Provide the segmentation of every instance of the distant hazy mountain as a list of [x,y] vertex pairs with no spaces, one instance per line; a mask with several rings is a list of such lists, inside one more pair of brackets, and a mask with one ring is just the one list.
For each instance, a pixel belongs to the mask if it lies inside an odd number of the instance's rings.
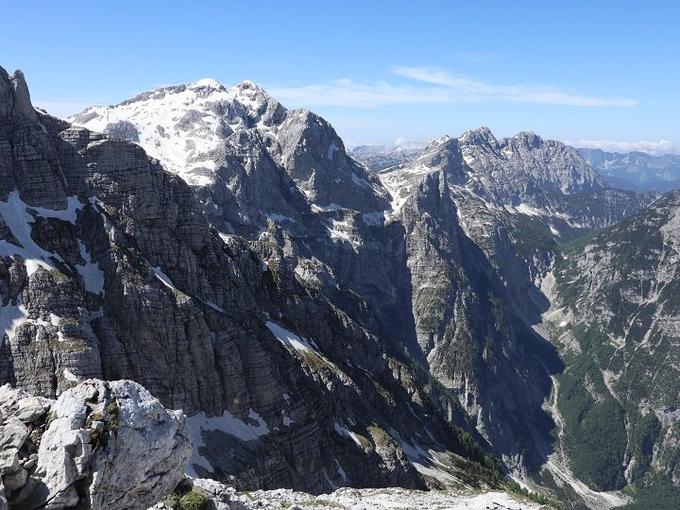
[[620,153],[606,152],[600,149],[589,149],[582,148],[577,149],[584,158],[588,162],[602,174],[605,179],[611,186],[636,191],[655,191],[664,192],[680,188],[680,155],[669,154],[656,156],[641,152]]
[[405,163],[413,159],[427,146],[429,142],[421,141],[405,141],[407,142],[382,145],[359,145],[351,149],[350,154],[365,164],[367,168],[375,172],[383,170],[387,168]]

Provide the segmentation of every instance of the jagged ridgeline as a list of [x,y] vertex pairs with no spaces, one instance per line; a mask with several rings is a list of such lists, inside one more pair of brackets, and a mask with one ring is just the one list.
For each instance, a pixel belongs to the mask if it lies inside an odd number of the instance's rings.
[[[560,300],[563,295],[562,245],[634,214],[656,197],[611,188],[574,148],[527,133],[498,140],[486,127],[384,158],[366,149],[373,170],[350,155],[329,122],[306,110],[288,110],[251,81],[227,88],[211,79],[147,92],[114,106],[92,107],[64,122],[32,108],[23,76],[0,75],[0,325],[6,334],[0,350],[0,382],[9,382],[34,394],[54,398],[86,378],[131,379],[142,384],[167,407],[185,410],[193,445],[188,474],[222,481],[241,489],[288,487],[319,494],[340,487],[499,487],[505,474],[581,506],[607,507],[626,500],[621,478],[596,479],[583,469],[575,450],[580,424],[563,400],[575,355],[546,332],[541,316],[551,307],[550,283],[555,277]],[[574,392],[588,391],[588,378],[575,378]],[[610,451],[590,450],[598,459]]]

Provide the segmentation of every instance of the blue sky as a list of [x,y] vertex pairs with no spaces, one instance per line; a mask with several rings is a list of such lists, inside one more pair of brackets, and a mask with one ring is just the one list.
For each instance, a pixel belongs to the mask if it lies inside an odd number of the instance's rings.
[[10,72],[20,67],[27,75],[34,102],[59,115],[77,112],[89,104],[116,103],[142,90],[211,77],[229,86],[247,78],[261,84],[288,107],[307,107],[328,118],[349,144],[389,142],[398,139],[422,139],[487,125],[500,137],[531,129],[543,136],[622,149],[640,147],[664,151],[680,151],[680,32],[680,2],[586,1],[559,2],[347,1],[174,2],[170,1],[58,2],[12,0],[3,3],[2,50],[0,64]]

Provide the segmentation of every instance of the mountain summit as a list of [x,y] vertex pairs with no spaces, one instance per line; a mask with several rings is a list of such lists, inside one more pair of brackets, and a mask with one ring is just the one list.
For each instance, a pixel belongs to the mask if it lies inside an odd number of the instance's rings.
[[[384,191],[373,177],[346,155],[343,142],[325,120],[306,110],[288,110],[253,82],[246,80],[228,89],[210,78],[190,84],[164,88],[143,93],[118,105],[89,108],[68,120],[75,124],[138,143],[170,171],[179,175],[193,186],[211,186],[231,170],[233,158],[240,158],[246,172],[251,158],[270,158],[285,170],[298,188],[318,206],[329,206],[331,191],[335,202],[343,206],[372,211],[380,208]],[[247,145],[262,146],[258,156],[235,149],[230,140],[243,139],[244,134],[253,141]]]

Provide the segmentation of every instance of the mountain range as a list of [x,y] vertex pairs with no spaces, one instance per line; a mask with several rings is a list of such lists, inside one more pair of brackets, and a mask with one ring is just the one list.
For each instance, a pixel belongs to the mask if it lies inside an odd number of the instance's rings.
[[[363,147],[350,153],[329,122],[307,110],[289,110],[251,81],[228,88],[210,79],[146,92],[114,106],[94,106],[64,121],[32,108],[24,75],[0,72],[0,328],[6,333],[0,349],[0,382],[51,400],[91,379],[137,381],[169,408],[183,410],[193,445],[186,472],[194,478],[211,478],[241,490],[287,488],[319,495],[341,487],[520,491],[561,501],[568,508],[598,508],[672,501],[680,479],[675,471],[677,446],[673,349],[678,336],[673,278],[677,262],[677,196],[615,189],[575,148],[527,132],[499,140],[485,127],[387,156]],[[9,506],[19,508],[21,489],[8,491]],[[26,468],[26,479],[41,479],[41,472]]]
[[642,152],[619,153],[607,152],[597,149],[578,149],[581,154],[593,167],[597,169],[612,186],[624,189],[629,189],[637,191],[651,191],[664,192],[680,188],[680,155],[673,154],[657,155],[652,155]]
[[[680,188],[680,156],[675,154],[655,155],[637,151],[626,153],[607,152],[600,149],[578,148],[576,149],[586,162],[601,175],[602,179],[610,186],[614,188],[639,192],[665,192]],[[373,171],[379,171],[413,160],[427,144],[420,142],[412,141],[399,144],[381,145],[364,145],[352,147],[351,154]]]

